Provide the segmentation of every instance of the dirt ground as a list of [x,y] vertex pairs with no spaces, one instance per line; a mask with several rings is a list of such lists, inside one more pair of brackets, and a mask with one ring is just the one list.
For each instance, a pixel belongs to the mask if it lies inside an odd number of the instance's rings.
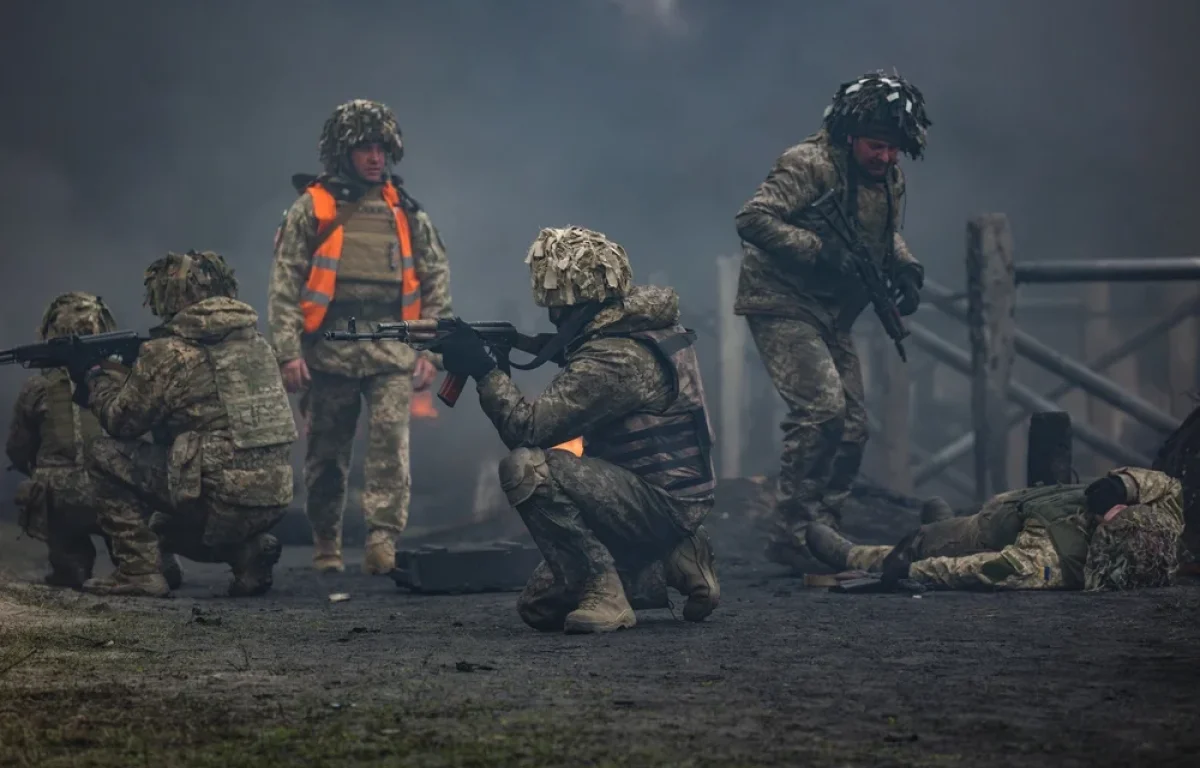
[[[309,549],[286,548],[273,592],[263,598],[235,601],[218,596],[227,578],[222,568],[185,563],[188,584],[171,600],[104,599],[32,585],[41,572],[37,548],[0,530],[0,710],[0,766],[500,765],[845,766],[1200,766],[1200,590],[1192,585],[1124,595],[1010,594],[841,595],[805,586],[758,561],[758,533],[734,518],[712,521],[724,590],[722,607],[702,625],[687,624],[667,611],[641,612],[637,628],[607,636],[575,637],[534,632],[519,622],[512,593],[437,597],[409,595],[387,579],[359,575],[357,551],[348,553],[350,573],[323,579],[308,570]],[[349,602],[329,603],[332,592],[350,592]]]

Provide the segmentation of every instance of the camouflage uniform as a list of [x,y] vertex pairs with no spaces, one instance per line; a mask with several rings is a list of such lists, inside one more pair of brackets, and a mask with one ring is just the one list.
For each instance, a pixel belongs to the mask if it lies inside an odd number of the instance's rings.
[[[780,515],[771,549],[773,559],[794,564],[796,556],[804,553],[804,524],[817,519],[834,525],[860,466],[867,437],[867,420],[860,366],[850,329],[869,301],[861,280],[846,267],[849,257],[844,244],[809,205],[831,190],[869,253],[894,285],[907,280],[919,288],[924,272],[899,234],[905,198],[904,176],[895,164],[879,181],[859,171],[848,141],[857,135],[889,140],[915,158],[921,155],[927,123],[919,92],[901,80],[870,75],[842,86],[826,116],[824,129],[783,153],[759,188],[737,215],[735,224],[744,249],[734,313],[744,316],[769,375],[788,408],[777,491]],[[901,93],[896,102],[899,118],[887,95]]]
[[[1088,510],[1087,485],[1044,486],[1007,492],[990,499],[977,514],[952,518],[924,526],[907,542],[908,577],[928,585],[952,589],[987,587],[999,589],[1115,589],[1169,584],[1177,564],[1178,546],[1182,530],[1182,492],[1179,482],[1164,474],[1140,468],[1120,468],[1107,475],[1119,479],[1126,490],[1127,505],[1109,522],[1099,522],[1103,514]],[[847,567],[871,571],[880,570],[893,547],[853,546],[844,562]]]
[[[458,370],[453,344],[442,347],[447,370],[475,375],[481,405],[512,452],[500,464],[501,485],[543,553],[546,563],[532,577],[517,606],[522,619],[539,630],[604,631],[632,626],[636,621],[623,584],[633,586],[661,561],[667,583],[689,597],[684,618],[701,620],[716,607],[719,594],[709,542],[700,524],[713,506],[712,438],[691,333],[679,325],[678,295],[667,288],[632,287],[625,251],[599,233],[570,228],[543,231],[529,253],[536,301],[540,306],[595,313],[566,347],[565,366],[537,399],[525,399],[511,379],[500,371]],[[577,436],[584,437],[584,456],[552,448]]]
[[[338,212],[363,197],[364,201],[343,227],[343,251],[337,271],[336,289],[319,328],[307,334],[302,303],[314,262],[312,245],[319,229],[311,195],[303,193],[287,211],[277,237],[268,298],[268,312],[271,341],[280,365],[303,357],[313,379],[300,407],[308,420],[305,480],[307,488],[306,510],[314,535],[316,565],[322,569],[341,570],[341,534],[354,436],[364,400],[370,417],[364,466],[363,514],[369,531],[367,561],[369,572],[386,572],[394,566],[393,539],[406,527],[410,497],[409,422],[413,372],[417,357],[412,348],[399,343],[341,344],[323,339],[325,330],[344,329],[349,318],[366,323],[401,320],[403,297],[400,276],[403,265],[396,258],[397,237],[393,210],[382,197],[383,187],[359,181],[348,160],[348,152],[360,142],[383,140],[393,163],[401,160],[402,146],[395,119],[384,105],[360,101],[341,106],[325,125],[320,152],[327,172],[315,182],[335,196]],[[391,177],[411,232],[412,267],[420,283],[420,317],[445,317],[451,314],[448,260],[440,237],[425,210],[403,190],[397,177]]]
[[142,346],[132,371],[97,369],[89,373],[90,406],[109,436],[94,441],[92,477],[99,499],[101,526],[111,539],[118,570],[113,580],[88,582],[85,590],[165,595],[165,585],[147,575],[157,573],[156,533],[169,549],[198,562],[226,562],[234,569],[230,595],[262,594],[272,585],[271,569],[279,556],[279,543],[266,532],[283,517],[293,493],[290,448],[298,433],[271,348],[256,329],[257,313],[238,299],[232,273],[217,254],[190,252],[182,256],[170,254],[147,269],[147,303],[164,322]]
[[[19,522],[26,534],[47,543],[51,572],[46,578],[47,584],[79,588],[92,574],[96,555],[91,536],[103,536],[96,517],[95,492],[84,468],[91,442],[102,432],[93,414],[73,403],[74,386],[66,369],[47,369],[26,381],[15,404],[5,450],[14,468],[28,477],[18,487],[16,503],[20,511]],[[88,335],[116,330],[112,315],[99,297],[79,291],[59,295],[47,308],[37,332],[42,340],[69,335]],[[169,578],[177,581],[181,576],[174,556],[164,557],[164,567],[173,566]]]

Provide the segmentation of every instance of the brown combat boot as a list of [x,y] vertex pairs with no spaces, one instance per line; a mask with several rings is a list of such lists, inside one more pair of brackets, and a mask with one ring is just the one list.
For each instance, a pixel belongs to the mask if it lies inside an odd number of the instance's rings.
[[395,568],[395,552],[394,533],[387,530],[371,530],[367,538],[363,563],[363,571],[369,575],[385,575],[392,572]]
[[683,611],[684,620],[696,622],[701,621],[713,612],[719,604],[720,588],[715,569],[713,549],[706,529],[701,525],[695,533],[683,540],[672,552],[665,561],[666,578],[669,585],[687,598]]
[[261,534],[252,539],[243,546],[231,564],[234,578],[229,587],[228,594],[232,597],[257,596],[265,593],[273,586],[273,568],[280,558],[281,548],[279,541],[273,535]]
[[834,568],[843,569],[847,567],[851,551],[854,545],[833,528],[822,523],[814,522],[807,525],[806,539],[807,547],[816,558],[825,564]]
[[313,563],[316,570],[321,573],[344,573],[344,567],[341,549],[341,541],[340,536],[333,540],[314,537],[314,546]]
[[127,575],[117,569],[110,577],[89,579],[81,585],[83,591],[97,595],[118,596],[168,597],[171,591],[164,576],[158,572],[145,574]]
[[611,569],[600,575],[592,577],[585,586],[578,607],[567,615],[564,625],[564,631],[568,634],[597,633],[608,632],[635,626],[636,620],[634,612],[627,599],[619,575]]

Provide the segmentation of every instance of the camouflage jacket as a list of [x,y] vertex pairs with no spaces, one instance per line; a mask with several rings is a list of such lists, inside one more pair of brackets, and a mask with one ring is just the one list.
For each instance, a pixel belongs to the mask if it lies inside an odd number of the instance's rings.
[[847,149],[831,146],[824,130],[782,153],[763,183],[736,216],[737,230],[743,246],[743,258],[734,310],[737,314],[764,314],[797,318],[849,329],[870,300],[857,277],[840,272],[835,266],[842,261],[846,246],[815,212],[805,209],[827,191],[834,190],[836,198],[857,230],[858,237],[877,262],[891,272],[906,268],[924,272],[899,233],[905,196],[904,176],[897,165],[885,182],[872,182],[856,172]]
[[35,470],[50,467],[78,467],[83,465],[86,442],[99,433],[99,427],[92,413],[80,409],[71,401],[72,385],[69,377],[64,369],[55,369],[42,372],[28,379],[23,386],[14,405],[6,446],[7,455],[15,470],[31,477]]
[[[349,376],[367,376],[385,372],[412,371],[416,358],[414,351],[406,345],[398,343],[352,344],[326,341],[319,334],[304,334],[300,297],[311,270],[312,244],[316,238],[317,225],[310,196],[302,193],[285,214],[277,235],[268,293],[268,323],[271,342],[280,363],[304,357],[311,367],[327,372]],[[440,236],[426,211],[402,193],[411,206],[409,215],[414,265],[421,288],[421,317],[426,318],[452,316],[449,262]],[[353,314],[359,322],[398,321],[399,315],[374,315],[369,307],[384,305],[390,298],[385,287],[340,280],[323,330],[344,326],[346,319],[336,306],[340,303],[360,307]],[[356,189],[338,178],[322,177],[325,186]],[[339,212],[350,201],[337,195]],[[424,355],[435,363],[439,362],[436,356]],[[367,193],[378,195],[378,187]]]
[[[210,348],[227,338],[254,332],[258,314],[247,304],[230,298],[210,298],[185,308],[153,332],[153,338],[142,345],[136,362],[127,375],[107,369],[91,382],[89,405],[106,431],[117,439],[135,439],[150,433],[155,443],[170,447],[169,485],[205,482],[209,489],[233,503],[270,507],[283,497],[291,498],[290,444],[280,444],[267,448],[237,450],[227,404],[222,398]],[[277,410],[291,412],[285,395],[279,383]],[[264,341],[262,354],[271,355]],[[272,374],[279,373],[270,360]]]
[[[997,552],[985,552],[956,557],[934,557],[916,561],[911,566],[910,577],[926,583],[951,588],[990,587],[1000,589],[1082,589],[1089,542],[1097,526],[1097,519],[1087,512],[1083,485],[1059,487],[1063,490],[1053,497],[1056,510],[1037,504],[1036,499],[1051,499],[1052,489],[1033,488],[1007,492],[992,499],[986,504],[1009,509],[1021,518],[1021,527],[1014,541]],[[1119,468],[1111,473],[1123,478],[1136,498],[1134,503],[1152,508],[1158,513],[1178,519],[1182,528],[1181,487],[1177,481],[1162,473],[1138,468]]]

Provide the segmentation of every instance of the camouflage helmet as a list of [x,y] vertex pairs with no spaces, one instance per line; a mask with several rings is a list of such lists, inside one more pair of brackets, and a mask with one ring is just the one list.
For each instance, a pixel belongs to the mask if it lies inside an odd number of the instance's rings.
[[100,297],[86,292],[72,291],[58,296],[47,306],[38,329],[39,337],[43,340],[51,338],[73,335],[88,335],[116,330],[116,323],[109,309]]
[[169,253],[164,257],[153,262],[145,271],[145,303],[157,317],[167,318],[198,302],[211,297],[237,298],[237,282],[233,271],[218,253],[189,250],[186,254]]
[[1179,562],[1179,549],[1183,526],[1178,516],[1150,505],[1135,505],[1121,509],[1113,519],[1098,525],[1091,539],[1084,567],[1085,589],[1094,591],[1121,590],[1167,586],[1172,585]]
[[403,146],[400,129],[392,111],[383,103],[361,99],[356,99],[338,106],[324,124],[319,144],[320,159],[327,172],[335,172],[342,161],[354,147],[366,142],[381,142],[390,163],[398,163],[403,155]]
[[542,307],[560,307],[624,297],[628,294],[632,283],[631,267],[625,250],[601,233],[575,226],[542,229],[529,250],[525,260],[530,266],[531,282],[535,303]]
[[917,88],[896,74],[889,75],[877,70],[842,84],[824,113],[824,127],[835,144],[843,144],[847,137],[864,136],[888,141],[913,158],[918,159],[922,156],[926,142],[926,132],[931,123],[927,116],[923,96]]

